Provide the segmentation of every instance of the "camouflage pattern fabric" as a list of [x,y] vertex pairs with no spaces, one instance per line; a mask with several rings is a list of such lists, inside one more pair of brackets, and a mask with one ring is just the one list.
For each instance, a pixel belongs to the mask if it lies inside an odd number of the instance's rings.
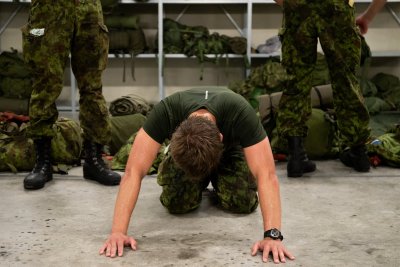
[[2,92],[2,96],[3,96],[7,98],[18,99],[28,99],[31,95],[31,91],[32,87],[30,78],[21,78],[5,77],[1,77],[0,75],[0,88]]
[[90,1],[80,1],[62,0],[58,1],[46,0],[33,0],[31,3],[28,24],[22,28],[24,57],[26,61],[33,69],[33,89],[30,102],[30,110],[31,126],[29,133],[34,139],[43,136],[53,136],[52,126],[58,118],[58,112],[55,102],[63,87],[64,69],[71,53],[71,59],[72,69],[78,84],[80,96],[80,124],[83,129],[83,137],[99,144],[106,144],[109,140],[110,132],[108,112],[105,100],[102,94],[102,86],[101,75],[107,64],[108,52],[108,41],[107,28],[104,24],[100,0]]
[[12,52],[6,51],[1,52],[0,57],[0,76],[4,76],[18,78],[25,78],[30,77],[31,73],[29,68],[25,63],[23,59],[21,54],[16,50],[11,49],[13,50],[10,51]]
[[383,163],[389,166],[396,167],[400,168],[400,124],[396,124],[392,129],[390,129],[384,134],[380,136],[367,145],[369,155],[378,155],[382,162]]
[[[29,123],[23,123],[19,125],[14,122],[1,122],[0,127],[0,171],[11,171],[15,172],[20,171],[31,171],[35,163],[35,152],[33,140],[27,137],[26,132]],[[66,171],[68,167],[79,163],[82,148],[81,129],[78,123],[73,120],[65,118],[61,118],[57,120],[52,129],[54,137],[52,140],[51,145],[53,164],[56,171]]]
[[[111,168],[114,170],[118,170],[123,171],[125,170],[128,159],[132,146],[137,134],[137,132],[136,131],[118,151],[113,157],[111,163]],[[149,175],[156,174],[160,164],[165,155],[164,152],[168,142],[167,140],[161,147],[157,156],[148,172]]]
[[369,137],[370,131],[368,127],[369,115],[364,103],[356,73],[360,64],[361,44],[358,29],[355,24],[355,10],[345,1],[336,1],[332,0],[322,1],[288,0],[284,2],[284,22],[280,34],[282,45],[282,62],[290,78],[286,84],[280,104],[277,121],[277,126],[281,137],[292,136],[306,136],[308,130],[305,122],[311,113],[311,105],[309,96],[311,88],[312,74],[317,58],[317,42],[319,38],[327,61],[330,73],[338,125],[343,145],[350,146],[365,143]]
[[202,193],[211,181],[213,186],[217,205],[224,210],[236,213],[250,213],[256,209],[258,205],[257,188],[255,178],[251,175],[240,148],[235,147],[224,152],[223,158],[217,171],[209,176],[204,177],[197,182],[192,181],[191,177],[187,176],[181,169],[177,167],[168,150],[158,170],[157,183],[163,187],[160,199],[161,203],[168,209],[170,213],[186,213],[199,207],[202,199]]

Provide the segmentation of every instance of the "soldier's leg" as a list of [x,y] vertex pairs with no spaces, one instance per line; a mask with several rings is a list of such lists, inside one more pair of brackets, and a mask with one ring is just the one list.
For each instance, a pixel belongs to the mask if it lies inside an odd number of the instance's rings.
[[277,115],[277,127],[280,137],[288,139],[289,151],[289,160],[287,166],[287,175],[290,177],[298,177],[302,176],[304,172],[313,172],[316,168],[315,164],[309,160],[303,146],[303,140],[307,133],[308,129],[306,123],[311,113],[311,105],[310,92],[311,88],[312,74],[317,57],[317,37],[314,33],[314,21],[309,13],[299,12],[299,9],[305,9],[309,7],[305,6],[298,6],[290,7],[288,2],[284,9],[285,23],[280,35],[282,43],[282,63],[286,70],[289,77],[282,94]]
[[218,177],[210,179],[216,194],[218,206],[224,210],[236,213],[250,213],[256,209],[258,205],[257,187],[255,179],[251,173],[245,161],[241,147],[235,147],[225,152],[218,170]]
[[162,192],[160,196],[160,200],[163,206],[167,208],[170,213],[175,213],[177,214],[189,212],[199,207],[202,199],[202,192],[207,186],[210,180],[204,180],[195,182],[180,169],[174,163],[170,153],[167,153],[161,163],[159,167],[157,179],[158,184],[162,186]]
[[110,125],[109,114],[102,91],[102,73],[106,67],[108,58],[108,36],[107,29],[104,25],[100,1],[80,1],[76,8],[77,22],[76,31],[71,53],[72,55],[72,65],[73,71],[78,83],[80,97],[79,101],[80,109],[79,119],[84,132],[83,135],[84,139],[89,139],[100,144],[107,144],[110,140]]
[[[338,125],[344,146],[351,148],[341,155],[346,157],[342,158],[342,162],[360,172],[368,171],[371,167],[366,152],[366,143],[370,135],[368,110],[364,104],[364,101],[356,73],[360,65],[361,53],[361,41],[358,28],[355,23],[355,12],[354,7],[350,7],[346,2],[335,3],[336,7],[334,15],[334,19],[327,21],[327,29],[321,32],[321,45],[324,51],[329,67],[332,83],[334,102]],[[333,32],[339,34],[331,34]]]
[[67,62],[70,49],[70,40],[72,36],[72,31],[68,30],[72,27],[73,22],[69,21],[67,16],[59,16],[65,13],[63,5],[55,4],[45,1],[36,1],[31,4],[29,16],[29,23],[22,29],[23,33],[23,53],[26,61],[32,69],[32,75],[33,87],[29,108],[30,123],[29,134],[34,138],[54,135],[52,128],[58,116],[58,112],[55,102],[62,90],[63,86],[64,70]]
[[70,40],[72,36],[71,30],[73,23],[68,15],[68,11],[73,6],[69,3],[57,4],[46,1],[35,1],[30,5],[29,22],[23,29],[23,53],[26,61],[32,69],[32,86],[33,88],[30,100],[29,117],[30,115],[30,126],[27,133],[34,139],[36,155],[36,163],[34,168],[30,174],[24,179],[24,187],[27,189],[38,189],[43,187],[47,181],[52,180],[51,147],[51,139],[54,135],[53,126],[58,117],[58,112],[55,102],[63,88],[64,69],[67,61],[70,48]]
[[81,126],[83,130],[85,163],[83,167],[84,177],[98,182],[105,185],[115,185],[119,184],[121,178],[119,174],[110,170],[108,166],[102,159],[103,146],[109,143],[111,134],[109,116],[105,100],[102,93],[102,82],[101,77],[107,63],[108,53],[108,40],[107,29],[103,23],[103,18],[100,1],[79,1],[76,5],[76,13],[77,19],[75,35],[71,50],[73,71],[77,80],[80,94],[80,111],[79,118]]

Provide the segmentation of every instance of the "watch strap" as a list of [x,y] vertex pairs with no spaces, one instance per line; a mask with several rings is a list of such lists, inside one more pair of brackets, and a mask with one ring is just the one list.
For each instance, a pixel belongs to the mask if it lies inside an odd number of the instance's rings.
[[279,230],[275,228],[271,228],[273,229],[270,229],[264,232],[264,238],[270,238],[274,240],[278,240],[278,239],[282,241],[283,240],[283,236]]

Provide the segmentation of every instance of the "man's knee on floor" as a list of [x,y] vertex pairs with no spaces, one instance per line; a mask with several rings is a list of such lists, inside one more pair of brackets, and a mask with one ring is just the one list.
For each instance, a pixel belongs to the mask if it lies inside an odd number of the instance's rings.
[[258,198],[256,194],[251,194],[247,196],[232,196],[228,198],[223,197],[219,199],[219,205],[223,210],[228,211],[234,213],[248,214],[253,212],[258,206]]
[[177,194],[177,192],[168,191],[164,190],[160,197],[160,201],[165,208],[172,214],[180,214],[187,213],[196,209],[200,206],[201,201],[202,197],[201,194],[198,194],[194,192],[192,192],[192,194],[185,193],[187,194]]
[[163,206],[172,214],[183,214],[188,213],[196,209],[200,206],[200,202],[198,203],[182,203],[182,201],[172,201],[169,199],[167,199],[160,197],[160,200]]

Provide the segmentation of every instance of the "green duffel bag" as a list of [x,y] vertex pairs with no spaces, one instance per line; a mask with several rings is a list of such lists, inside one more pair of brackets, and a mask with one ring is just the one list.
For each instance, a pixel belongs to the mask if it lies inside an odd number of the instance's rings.
[[[310,159],[320,159],[337,158],[339,151],[339,145],[338,134],[336,126],[336,123],[327,112],[319,109],[313,108],[310,118],[307,122],[308,130],[308,134],[304,141],[304,147],[307,154]],[[278,137],[277,130],[276,128],[272,131],[271,146],[274,154],[288,154],[287,140]]]
[[105,24],[108,28],[123,29],[139,29],[140,27],[140,20],[139,16],[135,15],[127,15],[122,14],[118,15],[113,15],[105,16]]
[[61,164],[74,165],[80,163],[80,159],[82,148],[83,141],[82,138],[82,130],[78,122],[68,118],[59,118],[56,122],[53,128],[56,133],[55,137],[52,141],[52,153],[53,161],[57,164]]
[[129,51],[135,55],[137,55],[141,53],[144,53],[147,49],[147,44],[144,32],[141,28],[134,30],[128,30],[129,39],[130,49]]
[[2,96],[7,98],[20,99],[28,99],[31,97],[32,87],[32,82],[30,78],[20,78],[8,77],[2,76],[4,77],[0,77],[0,91],[2,92]]
[[124,30],[118,30],[110,29],[109,32],[109,52],[111,53],[115,53],[128,52],[130,47],[130,38],[128,32]]
[[128,139],[142,127],[146,119],[145,115],[139,113],[135,114],[122,116],[113,116],[110,118],[111,130],[111,140],[109,144],[110,153],[113,155],[117,153],[121,148],[123,146],[128,142]]
[[27,64],[23,61],[22,54],[18,53],[16,49],[11,51],[12,52],[6,51],[1,52],[0,57],[0,76],[3,76],[17,78],[26,78],[30,76],[31,75],[31,71]]
[[[33,140],[25,136],[25,131],[28,126],[26,123],[18,124],[14,122],[2,122],[0,126],[1,127],[0,136],[0,171],[10,171],[14,172],[23,171],[31,171],[34,167],[36,155]],[[53,128],[55,132],[55,135],[51,143],[52,157],[52,161],[55,171],[66,172],[68,168],[67,165],[70,166],[80,163],[80,156],[82,148],[81,128],[78,123],[70,119],[60,118],[55,124]]]
[[374,115],[379,113],[383,111],[389,111],[393,109],[394,108],[387,103],[387,102],[380,98],[371,96],[372,97],[365,97],[365,104],[368,110],[370,115]]
[[339,143],[337,127],[336,123],[330,115],[330,114],[320,109],[316,109],[314,108],[310,117],[307,123],[309,129],[307,137],[305,138],[304,147],[310,159],[317,159],[336,158],[339,153]]

